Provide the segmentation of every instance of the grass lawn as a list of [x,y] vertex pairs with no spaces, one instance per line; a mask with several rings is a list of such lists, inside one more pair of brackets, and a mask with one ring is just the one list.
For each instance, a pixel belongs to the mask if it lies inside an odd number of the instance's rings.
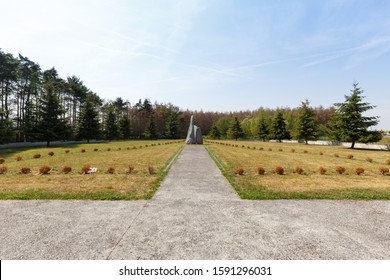
[[[166,141],[134,141],[71,145],[66,147],[7,149],[0,150],[0,158],[4,158],[4,163],[0,165],[0,169],[5,166],[8,171],[0,175],[0,199],[119,199],[123,200],[142,199],[148,199],[152,197],[167,172],[163,172],[167,165],[183,146],[184,141]],[[81,170],[84,165],[97,168],[97,172],[92,174],[82,174]],[[40,174],[39,169],[43,166],[49,166],[51,170],[49,174],[45,175]],[[72,168],[72,172],[65,174],[62,170],[63,166],[68,166]],[[30,168],[32,173],[26,174],[21,174],[21,169],[25,167]],[[134,170],[129,174],[129,165],[133,166]],[[152,167],[155,171],[150,174],[148,167]],[[32,158],[37,154],[41,154],[41,158]],[[17,156],[21,157],[20,161],[15,160]],[[107,171],[110,167],[113,174]],[[50,156],[50,152],[55,154]]]
[[[222,166],[221,170],[242,198],[247,199],[372,199],[390,199],[390,175],[381,175],[379,168],[390,168],[390,152],[386,151],[358,150],[351,150],[343,147],[319,146],[299,144],[240,141],[206,141],[209,152]],[[277,175],[274,169],[278,166],[284,167],[284,175]],[[265,171],[265,175],[259,175],[255,172],[257,167],[262,167]],[[345,171],[342,175],[335,171],[337,166],[345,167]],[[364,169],[363,174],[357,175],[355,170],[360,167]],[[245,170],[243,175],[235,174],[238,168]],[[303,174],[298,174],[296,170],[297,166],[303,169]],[[325,174],[320,174],[319,169],[321,167],[327,170]],[[347,157],[353,155],[352,159]]]

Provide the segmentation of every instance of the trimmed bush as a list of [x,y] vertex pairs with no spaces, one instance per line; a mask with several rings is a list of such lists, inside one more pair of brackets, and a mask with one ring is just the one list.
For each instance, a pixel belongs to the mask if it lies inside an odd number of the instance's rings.
[[39,169],[39,174],[45,175],[50,173],[51,169],[51,167],[47,166],[41,166]]
[[94,148],[93,152],[94,151],[97,152],[98,150],[98,148]]
[[38,159],[42,156],[39,154],[34,154],[33,157],[34,159]]
[[7,173],[8,169],[6,166],[0,166],[0,174],[3,174]]
[[340,166],[336,166],[335,171],[340,174],[343,174],[346,170],[344,167]]
[[71,172],[72,170],[73,169],[69,166],[64,166],[61,168],[61,172],[65,174],[67,174]]
[[304,171],[302,167],[298,166],[296,166],[294,170],[295,172],[296,173],[301,175],[301,173],[302,175]]
[[278,149],[279,152],[283,152],[283,149],[279,148],[281,149]]
[[31,173],[31,169],[27,167],[23,167],[22,169],[21,167],[20,173],[23,174],[27,174]]
[[340,156],[336,153],[335,152],[334,157],[338,157]]
[[354,156],[352,154],[348,154],[347,157],[349,159],[353,159]]
[[319,169],[319,173],[322,175],[326,174],[327,170],[327,169],[321,166]]
[[304,153],[307,154],[309,152],[306,150],[304,150]]
[[4,158],[0,158],[0,164],[2,164],[6,161],[5,160]]
[[88,170],[89,171],[91,167],[90,165],[84,165],[81,169],[81,173],[86,174],[87,174]]
[[65,150],[65,152],[66,154],[70,152],[70,150]]
[[279,166],[275,167],[275,173],[279,175],[283,175],[284,173],[284,168],[282,166]]
[[154,168],[154,167],[149,165],[148,167],[148,171],[150,175],[157,173],[156,172]]
[[21,161],[22,159],[22,157],[20,156],[16,156],[15,159],[17,161]]
[[128,167],[128,169],[127,173],[130,174],[132,173],[134,169],[134,165],[130,164]]
[[359,167],[358,167],[354,169],[354,172],[358,175],[359,175],[363,174],[365,170],[363,169],[365,168]]
[[272,151],[272,148],[269,148],[268,151]]
[[244,169],[242,168],[237,168],[235,172],[235,174],[239,175],[243,175],[244,173]]
[[383,167],[379,168],[379,170],[380,174],[385,175],[389,174],[389,168],[385,167]]
[[[263,151],[265,149],[262,147],[260,147],[259,150]],[[237,145],[236,144],[236,146],[237,146]]]
[[111,148],[107,148],[107,151],[111,151]]
[[386,164],[390,165],[390,159],[388,159],[387,161],[386,159]]
[[54,151],[53,153],[52,151],[47,154],[50,156],[54,156]]
[[368,157],[367,156],[366,161],[372,163],[373,161],[374,160],[370,157]]
[[107,173],[112,174],[116,173],[115,172],[115,168],[113,167],[108,167],[107,169]]
[[294,153],[295,153],[295,149],[291,149],[291,152]]
[[318,153],[321,155],[323,155],[323,152]]
[[264,175],[265,173],[265,169],[262,167],[256,167],[256,174],[260,175]]
[[84,153],[87,151],[85,149],[80,149],[82,150],[79,152]]

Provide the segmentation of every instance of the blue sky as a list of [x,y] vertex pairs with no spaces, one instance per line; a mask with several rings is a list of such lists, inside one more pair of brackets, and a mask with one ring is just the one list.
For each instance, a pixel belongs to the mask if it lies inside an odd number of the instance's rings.
[[43,70],[55,66],[62,78],[72,75],[80,77],[89,88],[105,99],[113,99],[119,96],[133,103],[142,98],[172,103],[184,109],[220,111],[255,109],[261,106],[273,108],[286,106],[297,107],[306,97],[313,106],[329,106],[336,102],[343,102],[345,94],[349,94],[353,82],[358,81],[365,93],[366,101],[378,106],[368,114],[381,116],[380,129],[390,129],[390,1],[314,0],[298,1],[256,0],[182,0],[124,0],[44,1],[1,0],[2,15],[0,19],[0,47],[6,52],[19,53],[40,64]]

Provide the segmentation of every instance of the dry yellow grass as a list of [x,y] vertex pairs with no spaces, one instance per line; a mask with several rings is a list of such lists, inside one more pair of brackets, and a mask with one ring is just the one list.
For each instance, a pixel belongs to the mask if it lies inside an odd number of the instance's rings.
[[[164,141],[128,141],[124,142],[79,145],[73,146],[52,148],[0,150],[4,156],[8,172],[0,176],[0,198],[74,198],[79,199],[83,198],[90,199],[136,199],[149,198],[154,191],[158,182],[163,176],[163,170],[169,161],[183,145],[183,143]],[[81,174],[81,169],[85,164],[97,168],[98,172],[91,174]],[[53,170],[47,175],[39,175],[39,168],[45,165],[50,166]],[[32,174],[20,174],[21,167],[28,167],[32,169]],[[62,166],[68,166],[73,169],[68,175],[62,172]],[[156,170],[155,174],[149,174],[148,167],[153,166]],[[109,167],[115,168],[115,174],[106,173]],[[33,159],[33,155],[39,153],[43,156],[38,159]],[[129,165],[134,166],[134,170],[129,174]],[[22,160],[16,161],[14,156],[21,156]],[[48,152],[54,152],[54,156],[49,156]],[[64,152],[70,150],[69,154]],[[85,148],[85,152],[80,151]]]
[[[386,165],[386,160],[390,158],[390,153],[385,151],[353,150],[341,147],[320,146],[296,144],[242,141],[237,148],[235,141],[208,141],[208,148],[216,155],[225,167],[225,174],[241,196],[245,198],[348,198],[356,199],[363,198],[369,199],[374,198],[390,199],[390,176],[381,175],[379,169]],[[234,171],[238,166],[249,171],[243,176],[234,176]],[[264,176],[257,175],[255,171],[256,166],[262,166],[266,172]],[[276,165],[284,168],[285,175],[278,175],[274,172]],[[335,171],[336,166],[343,166],[347,171],[341,175]],[[364,168],[364,174],[356,175],[355,171],[358,166]],[[301,176],[294,172],[297,166],[303,168],[304,172]],[[241,145],[257,147],[250,150],[242,148]],[[320,174],[320,166],[327,170],[326,174]],[[373,158],[372,162],[366,161],[367,157]],[[353,159],[348,159],[348,155],[353,155]],[[334,157],[335,152],[340,157]]]

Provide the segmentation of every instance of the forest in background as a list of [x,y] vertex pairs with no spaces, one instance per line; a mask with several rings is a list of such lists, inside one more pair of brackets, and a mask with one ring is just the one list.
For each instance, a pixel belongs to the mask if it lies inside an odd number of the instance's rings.
[[[224,112],[211,112],[183,110],[172,104],[152,102],[148,99],[140,100],[133,104],[119,97],[113,100],[104,100],[96,93],[87,87],[79,77],[73,76],[61,78],[54,67],[47,70],[42,70],[39,64],[21,55],[15,56],[0,49],[0,143],[44,141],[49,145],[51,141],[60,140],[92,140],[104,139],[108,140],[127,139],[154,139],[163,138],[170,139],[185,138],[190,120],[191,115],[194,115],[196,124],[202,129],[202,133],[214,139],[219,138],[248,138],[265,140],[274,139],[325,139],[330,138],[343,141],[343,136],[331,134],[332,120],[336,111],[335,107],[325,108],[321,106],[314,108],[310,107],[308,101],[303,101],[301,106],[297,108],[279,108],[273,109],[263,108],[259,101],[259,109],[252,111]],[[309,121],[310,135],[302,135],[302,129],[308,129],[301,124],[305,118]],[[370,142],[378,139],[373,137],[361,140]],[[304,107],[309,115],[302,116]],[[278,129],[284,130],[278,134],[275,134]]]

